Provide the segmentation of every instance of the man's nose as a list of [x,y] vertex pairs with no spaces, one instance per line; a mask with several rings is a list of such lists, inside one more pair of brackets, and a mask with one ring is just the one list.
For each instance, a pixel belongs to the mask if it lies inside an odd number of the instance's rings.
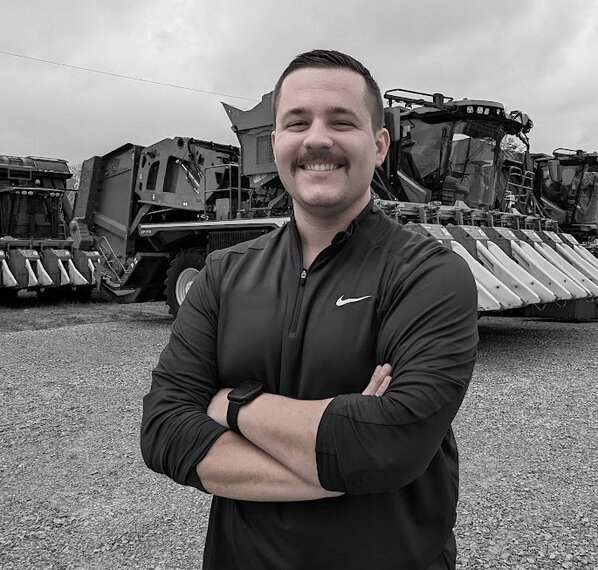
[[324,121],[314,120],[309,126],[305,134],[304,145],[309,148],[330,148],[333,144],[330,130]]

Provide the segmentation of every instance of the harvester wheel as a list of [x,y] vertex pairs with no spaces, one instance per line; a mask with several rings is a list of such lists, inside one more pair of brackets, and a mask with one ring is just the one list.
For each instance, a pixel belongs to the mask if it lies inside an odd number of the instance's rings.
[[165,286],[165,290],[166,302],[169,308],[169,312],[175,317],[193,281],[205,264],[205,255],[202,249],[195,248],[181,251],[172,261],[166,275]]
[[62,303],[66,296],[65,288],[61,287],[50,287],[45,289],[42,291],[38,291],[37,294],[38,299],[41,303],[50,305],[55,304]]
[[82,286],[75,289],[75,297],[76,301],[82,303],[86,303],[90,301],[92,294],[93,290],[93,286]]
[[18,290],[11,289],[5,288],[0,287],[0,305],[6,305],[8,306],[12,305],[16,302],[18,295]]

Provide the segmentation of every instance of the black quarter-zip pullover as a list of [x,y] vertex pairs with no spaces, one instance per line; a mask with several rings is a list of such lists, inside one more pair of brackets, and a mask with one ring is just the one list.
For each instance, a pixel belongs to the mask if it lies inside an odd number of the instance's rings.
[[[477,348],[477,306],[475,282],[465,261],[441,244],[398,225],[372,203],[316,259],[307,272],[303,269],[300,243],[294,222],[255,240],[210,254],[180,310],[170,339],[153,374],[152,388],[144,400],[142,452],[148,466],[180,483],[203,489],[194,469],[225,429],[205,414],[212,395],[221,387],[234,387],[246,380],[262,380],[266,392],[304,400],[334,397],[321,419],[315,448],[319,478],[323,488],[345,492],[342,497],[302,502],[252,502],[213,497],[204,557],[204,570],[261,569],[425,570],[439,556],[455,524],[458,483],[457,447],[450,427],[471,379]],[[393,366],[393,381],[382,398],[361,396],[376,365],[387,362]]]

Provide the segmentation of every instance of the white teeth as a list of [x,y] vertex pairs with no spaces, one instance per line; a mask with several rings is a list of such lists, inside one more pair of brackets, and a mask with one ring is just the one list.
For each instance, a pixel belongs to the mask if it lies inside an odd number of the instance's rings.
[[339,166],[335,164],[305,164],[303,167],[304,169],[312,171],[328,171],[337,169]]

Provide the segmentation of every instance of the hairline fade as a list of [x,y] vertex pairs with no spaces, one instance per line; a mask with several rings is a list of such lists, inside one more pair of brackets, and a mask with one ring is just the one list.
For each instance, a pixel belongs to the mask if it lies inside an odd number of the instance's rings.
[[313,50],[296,56],[282,73],[275,85],[272,98],[272,116],[275,124],[282,85],[287,76],[297,70],[307,68],[332,69],[346,69],[362,76],[366,85],[366,102],[370,108],[371,122],[375,134],[384,126],[384,116],[382,96],[379,87],[367,68],[357,60],[350,56],[334,50]]

